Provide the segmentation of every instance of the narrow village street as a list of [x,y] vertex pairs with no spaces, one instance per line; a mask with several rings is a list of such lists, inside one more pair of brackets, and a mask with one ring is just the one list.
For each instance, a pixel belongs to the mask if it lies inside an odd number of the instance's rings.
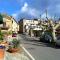
[[0,60],[60,60],[60,0],[29,0],[31,1],[27,0],[0,0]]
[[20,40],[22,45],[26,48],[31,55],[36,59],[34,60],[60,60],[60,48],[55,48],[51,47],[48,43],[45,43],[39,42],[38,38],[33,38],[27,35],[21,34],[20,33],[19,38]]

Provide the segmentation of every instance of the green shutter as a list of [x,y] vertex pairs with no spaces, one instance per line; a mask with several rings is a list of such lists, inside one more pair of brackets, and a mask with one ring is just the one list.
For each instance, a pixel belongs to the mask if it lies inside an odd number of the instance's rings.
[[3,22],[3,17],[0,13],[0,24],[4,23]]

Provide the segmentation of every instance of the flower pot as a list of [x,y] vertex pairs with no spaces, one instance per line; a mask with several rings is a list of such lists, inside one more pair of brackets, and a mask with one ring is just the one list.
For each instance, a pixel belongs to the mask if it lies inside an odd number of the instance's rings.
[[8,49],[8,52],[12,53],[20,51],[19,50],[19,48],[10,48],[12,49]]
[[4,60],[4,49],[1,49],[0,47],[0,59],[3,60]]

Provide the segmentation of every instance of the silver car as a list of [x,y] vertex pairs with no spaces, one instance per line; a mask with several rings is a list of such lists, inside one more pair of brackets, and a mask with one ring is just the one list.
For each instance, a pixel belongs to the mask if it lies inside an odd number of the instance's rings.
[[57,40],[55,41],[56,45],[60,46],[60,36],[57,36]]

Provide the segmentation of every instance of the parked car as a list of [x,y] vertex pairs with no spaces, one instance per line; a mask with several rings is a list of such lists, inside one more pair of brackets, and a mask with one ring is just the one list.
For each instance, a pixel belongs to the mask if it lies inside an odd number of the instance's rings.
[[56,38],[56,41],[52,41],[52,36],[49,35],[49,34],[45,34],[40,37],[40,41],[45,42],[51,43],[51,41],[53,45],[56,46],[60,46],[60,36],[56,36],[57,40]]
[[45,41],[51,43],[52,41],[52,37],[51,36],[47,34],[46,36],[45,34]]
[[46,34],[45,34],[40,37],[40,41],[44,42],[48,42],[51,43],[52,41],[52,37],[50,35]]
[[60,36],[57,36],[57,40],[55,41],[55,45],[60,46]]

